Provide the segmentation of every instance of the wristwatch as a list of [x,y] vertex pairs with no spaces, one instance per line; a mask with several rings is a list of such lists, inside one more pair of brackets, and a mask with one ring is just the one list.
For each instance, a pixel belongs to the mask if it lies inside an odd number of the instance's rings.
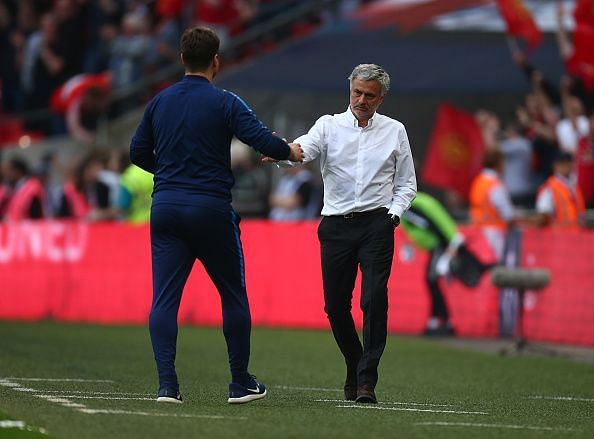
[[391,221],[394,228],[398,227],[400,223],[400,218],[399,216],[394,214],[395,215],[391,215]]

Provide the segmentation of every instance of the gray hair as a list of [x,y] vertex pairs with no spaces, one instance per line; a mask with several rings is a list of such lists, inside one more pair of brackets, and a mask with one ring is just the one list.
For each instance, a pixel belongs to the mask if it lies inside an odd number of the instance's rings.
[[351,84],[355,79],[359,79],[363,81],[370,81],[375,80],[379,82],[381,89],[381,94],[382,96],[386,95],[389,90],[390,86],[390,78],[387,72],[381,67],[375,64],[361,64],[356,66],[348,78]]

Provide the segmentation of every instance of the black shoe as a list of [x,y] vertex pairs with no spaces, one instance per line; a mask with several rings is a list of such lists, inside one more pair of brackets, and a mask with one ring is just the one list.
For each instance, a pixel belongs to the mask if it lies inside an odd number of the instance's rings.
[[455,336],[456,334],[455,328],[451,324],[448,320],[446,323],[434,328],[428,327],[424,330],[423,335],[430,337],[446,337]]
[[267,394],[266,387],[262,384],[257,382],[255,375],[250,375],[247,384],[245,385],[233,382],[229,384],[229,394],[228,403],[233,404],[240,404],[264,398]]
[[366,384],[362,384],[364,385],[359,386],[357,391],[357,395],[356,402],[359,403],[366,403],[377,404],[377,399],[374,390],[373,386]]
[[161,388],[158,393],[157,402],[175,403],[179,404],[183,403],[182,396],[178,389],[170,388]]
[[358,390],[356,381],[348,381],[348,379],[345,383],[344,388],[344,394],[345,400],[350,401],[355,401],[357,397],[357,390]]

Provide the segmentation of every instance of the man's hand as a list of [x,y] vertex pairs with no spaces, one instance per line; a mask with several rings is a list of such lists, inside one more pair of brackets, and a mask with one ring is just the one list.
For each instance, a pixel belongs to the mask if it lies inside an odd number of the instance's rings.
[[288,144],[291,150],[288,160],[294,162],[299,162],[299,163],[303,162],[304,158],[304,153],[302,149],[300,144],[296,143],[290,143]]

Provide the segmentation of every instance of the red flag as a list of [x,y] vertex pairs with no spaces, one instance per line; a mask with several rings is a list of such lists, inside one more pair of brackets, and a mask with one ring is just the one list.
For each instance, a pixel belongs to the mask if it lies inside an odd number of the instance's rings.
[[594,0],[578,0],[578,3],[574,10],[573,15],[577,26],[578,25],[586,25],[594,28]]
[[573,35],[574,53],[565,61],[567,69],[572,76],[580,77],[587,90],[594,90],[594,28],[580,23],[576,28]]
[[534,50],[540,43],[542,39],[542,34],[533,17],[521,0],[497,0],[499,9],[503,18],[506,23],[508,32],[514,36],[525,40],[528,44],[530,50]]
[[472,180],[482,169],[482,158],[485,147],[481,131],[473,115],[467,113],[447,104],[441,104],[438,110],[435,126],[429,143],[422,171],[422,178],[423,182],[436,187],[454,190],[467,199]]

